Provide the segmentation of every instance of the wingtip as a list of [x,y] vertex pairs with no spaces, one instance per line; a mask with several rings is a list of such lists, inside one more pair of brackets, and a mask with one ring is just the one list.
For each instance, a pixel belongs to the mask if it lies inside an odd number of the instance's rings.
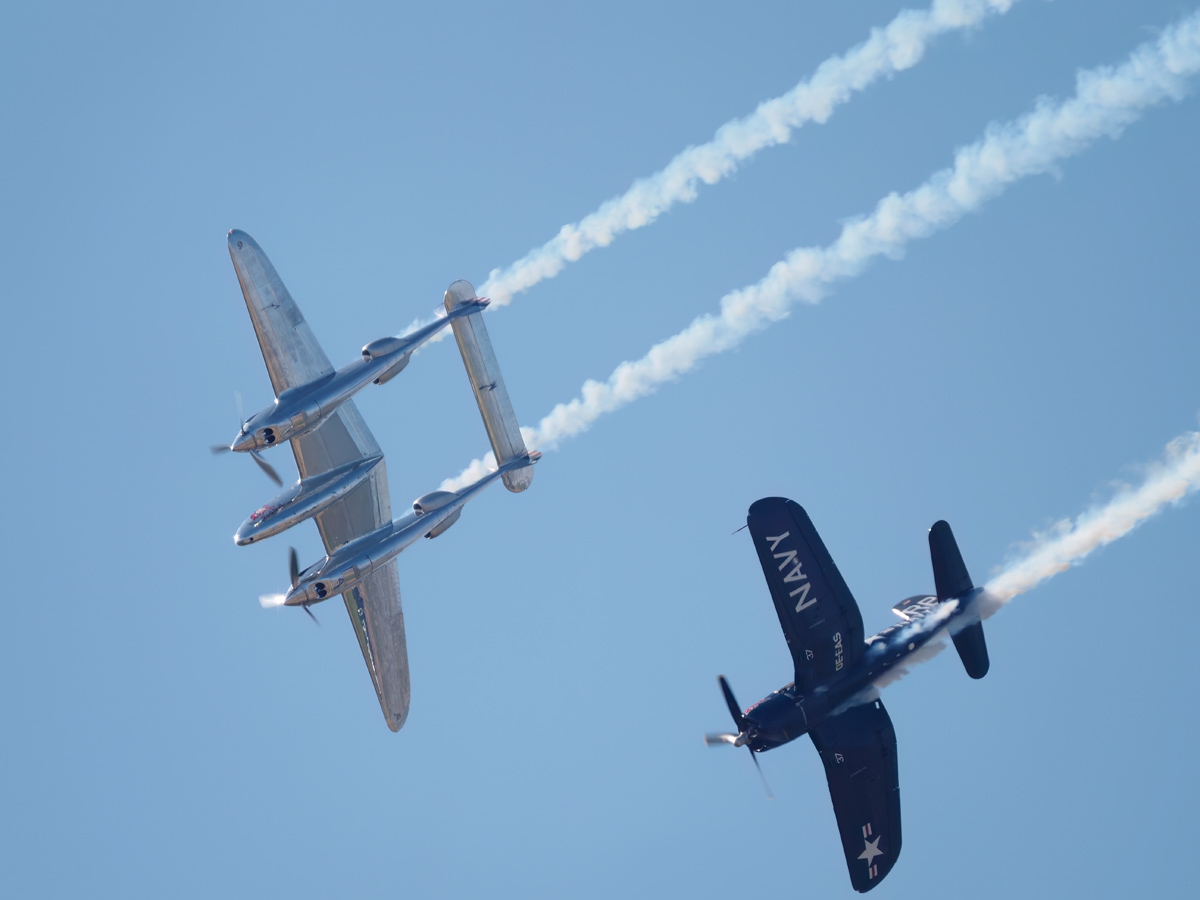
[[253,248],[257,248],[257,245],[251,236],[243,230],[235,228],[231,228],[228,232],[227,237],[227,243],[231,251],[243,249],[245,244]]

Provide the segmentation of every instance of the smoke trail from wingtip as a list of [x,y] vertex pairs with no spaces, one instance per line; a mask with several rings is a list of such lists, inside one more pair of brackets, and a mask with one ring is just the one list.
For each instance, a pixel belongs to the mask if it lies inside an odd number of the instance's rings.
[[1081,563],[1093,551],[1122,537],[1167,506],[1178,502],[1200,486],[1200,432],[1189,432],[1168,443],[1163,459],[1152,466],[1140,486],[1123,490],[1101,507],[1086,512],[1072,520],[1061,520],[1045,533],[1035,534],[1034,541],[986,584],[987,595],[981,605],[981,613],[986,619],[1012,599],[1053,576]]
[[[1078,73],[1076,95],[1062,102],[1040,99],[1031,112],[1009,123],[991,125],[980,140],[958,151],[953,166],[940,171],[912,192],[887,195],[870,215],[847,222],[836,242],[826,247],[795,249],[756,284],[731,292],[721,299],[719,313],[699,316],[681,332],[657,344],[641,360],[621,362],[605,382],[587,380],[576,398],[556,406],[534,429],[522,428],[528,447],[554,450],[561,440],[586,431],[595,420],[657,390],[660,385],[685,374],[705,358],[739,345],[746,337],[789,315],[795,301],[818,302],[832,283],[854,277],[879,257],[900,258],[909,243],[947,228],[1024,177],[1052,171],[1058,162],[1082,151],[1103,136],[1115,138],[1148,107],[1185,96],[1189,78],[1200,70],[1200,12],[1195,12],[1162,32],[1158,40],[1140,45],[1121,66],[1085,70]],[[443,489],[452,490],[469,483],[463,475],[443,482]]]
[[875,82],[916,65],[934,39],[947,32],[975,27],[990,15],[1005,14],[1018,0],[936,0],[925,10],[903,9],[888,25],[872,30],[869,38],[842,55],[830,57],[812,75],[781,96],[762,102],[752,114],[721,125],[710,142],[686,148],[660,171],[634,183],[626,193],[609,200],[577,223],[565,225],[553,239],[503,270],[493,270],[481,291],[498,305],[510,304],[513,296],[552,276],[590,251],[610,244],[619,234],[649,225],[674,205],[695,200],[700,182],[711,185],[734,173],[740,164],[764,148],[788,142],[793,132],[808,122],[824,123],[840,105]]

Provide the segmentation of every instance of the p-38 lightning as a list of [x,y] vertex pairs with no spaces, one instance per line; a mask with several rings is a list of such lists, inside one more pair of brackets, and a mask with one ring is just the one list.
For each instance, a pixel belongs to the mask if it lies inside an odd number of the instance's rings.
[[[388,727],[395,732],[403,726],[409,709],[410,683],[396,556],[420,538],[438,537],[457,521],[465,504],[496,479],[518,493],[532,484],[532,465],[541,455],[526,450],[481,314],[489,301],[477,297],[470,283],[457,281],[444,294],[445,317],[400,338],[382,338],[363,347],[362,358],[335,372],[266,254],[246,232],[232,230],[227,244],[276,396],[276,403],[246,420],[229,450],[249,452],[271,474],[257,451],[290,441],[301,479],[250,515],[234,535],[239,546],[258,542],[312,518],[327,550],[325,558],[301,571],[294,549],[289,554],[291,585],[286,593],[261,598],[264,606],[299,606],[312,615],[308,607],[340,593],[345,603]],[[498,465],[495,471],[459,491],[433,491],[416,499],[412,511],[393,521],[383,453],[351,398],[364,385],[389,381],[407,365],[414,349],[448,324],[452,327]]]
[[900,602],[893,610],[904,620],[865,640],[858,606],[803,507],[785,498],[764,498],[750,506],[747,521],[794,664],[795,680],[742,712],[724,676],[718,680],[737,732],[705,735],[707,745],[747,746],[757,767],[756,755],[808,734],[823,762],[852,886],[861,893],[875,887],[895,865],[902,845],[895,732],[876,689],[934,638],[948,632],[969,676],[978,679],[988,672],[989,660],[978,609],[982,589],[973,586],[949,525],[939,520],[928,532],[937,595],[915,595]]

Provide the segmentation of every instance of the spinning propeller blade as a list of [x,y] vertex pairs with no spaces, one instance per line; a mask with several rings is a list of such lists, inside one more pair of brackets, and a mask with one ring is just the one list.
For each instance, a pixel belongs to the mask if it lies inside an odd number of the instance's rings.
[[[250,454],[260,469],[278,486],[282,487],[283,482],[274,468],[263,459],[257,450],[249,450]],[[242,399],[240,393],[235,391],[234,395],[237,408],[239,424],[239,437],[246,432],[247,421],[243,418]],[[211,445],[210,450],[215,455],[231,451],[233,447],[221,445]]]
[[737,734],[727,733],[709,733],[704,736],[705,744],[710,747],[725,744],[736,746],[747,746],[768,798],[775,799],[762,770],[756,754],[750,743],[752,735],[748,731],[748,721],[742,712],[730,687],[724,676],[718,676],[718,680],[729,711],[739,730]]
[[260,468],[277,486],[282,487],[283,482],[274,468],[263,459],[257,450],[251,450],[250,454]]
[[745,731],[745,718],[725,677],[722,675],[718,677],[719,683],[729,710],[739,731]]
[[750,753],[759,775],[768,798],[769,799],[773,800],[774,796],[762,770],[758,760],[757,755],[754,750],[748,747]]
[[[289,571],[291,586],[294,590],[299,582],[300,572],[297,553],[294,548],[289,548]],[[287,594],[260,595],[259,602],[264,608],[284,606]],[[319,621],[309,608],[307,603],[300,604],[304,611],[318,627],[321,627]]]
[[716,746],[722,744],[728,744],[735,745],[740,735],[729,733],[705,733],[704,738],[705,746]]

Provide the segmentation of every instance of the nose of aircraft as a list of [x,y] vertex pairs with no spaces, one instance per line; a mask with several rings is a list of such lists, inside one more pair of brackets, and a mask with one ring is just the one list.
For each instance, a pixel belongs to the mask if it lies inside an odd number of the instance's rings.
[[255,449],[255,440],[253,434],[248,432],[244,432],[239,434],[232,445],[231,449],[236,452],[247,452]]

